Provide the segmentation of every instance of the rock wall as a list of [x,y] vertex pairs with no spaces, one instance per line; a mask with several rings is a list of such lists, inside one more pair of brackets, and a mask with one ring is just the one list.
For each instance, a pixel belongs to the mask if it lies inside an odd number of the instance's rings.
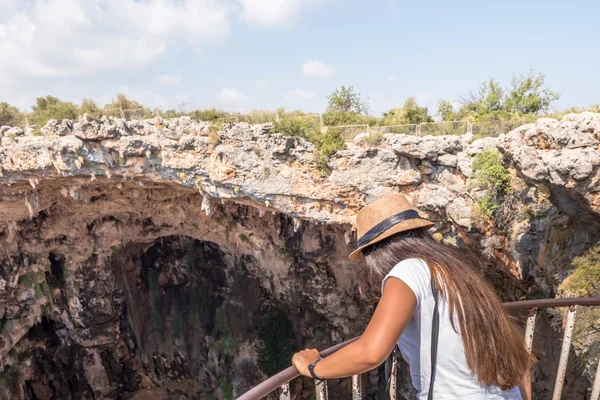
[[[232,398],[289,363],[289,352],[309,346],[326,346],[360,334],[373,308],[359,296],[356,286],[360,265],[349,262],[346,256],[356,244],[354,218],[359,207],[389,192],[404,192],[424,215],[437,223],[431,232],[446,243],[470,247],[481,253],[481,271],[505,300],[555,296],[557,285],[567,276],[570,260],[597,242],[600,236],[600,114],[570,114],[561,121],[543,119],[496,138],[475,139],[472,135],[429,137],[386,135],[377,149],[351,145],[329,158],[330,173],[322,174],[315,168],[313,144],[271,132],[271,125],[232,124],[215,133],[208,124],[184,117],[171,120],[130,121],[111,119],[48,122],[38,137],[22,127],[0,127],[0,367],[0,398],[45,399],[68,398]],[[477,199],[486,194],[473,183],[473,158],[486,149],[498,149],[511,176],[512,193],[491,222],[478,215]],[[543,399],[552,389],[561,334],[549,326],[556,314],[550,314],[536,332],[536,391]],[[572,399],[583,398],[590,377],[573,361],[565,391]],[[383,383],[376,371],[369,378],[369,395],[375,398]],[[332,399],[349,392],[347,380],[331,385]],[[296,383],[298,397],[312,384],[307,380]]]

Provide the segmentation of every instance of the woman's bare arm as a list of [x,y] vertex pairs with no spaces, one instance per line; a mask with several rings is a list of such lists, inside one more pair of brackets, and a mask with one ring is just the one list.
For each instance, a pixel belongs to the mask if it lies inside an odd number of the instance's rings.
[[[325,379],[341,378],[363,373],[375,368],[385,361],[391,352],[405,327],[411,318],[416,306],[416,298],[414,292],[402,280],[395,278],[389,278],[385,284],[385,290],[367,327],[359,339],[317,363],[314,369],[316,376]],[[320,355],[316,349],[308,349],[294,354],[292,362],[302,375],[310,376],[307,366]]]
[[531,383],[530,372],[531,371],[527,370],[524,375],[523,379],[519,387],[523,400],[532,400]]

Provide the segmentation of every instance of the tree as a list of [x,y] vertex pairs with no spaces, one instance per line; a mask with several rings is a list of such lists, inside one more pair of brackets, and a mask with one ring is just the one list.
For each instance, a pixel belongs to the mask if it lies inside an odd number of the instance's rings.
[[454,111],[453,110],[453,105],[447,100],[443,99],[438,102],[438,109],[436,115],[440,117],[442,121],[451,121],[455,119]]
[[117,117],[122,117],[126,119],[139,118],[143,118],[146,116],[151,116],[151,112],[143,107],[138,101],[131,100],[121,93],[117,93],[117,97],[112,100],[112,102],[105,105],[104,110],[106,115]]
[[427,122],[433,122],[433,118],[428,113],[428,107],[420,107],[417,103],[415,97],[408,97],[402,108],[394,108],[389,110],[383,114],[384,123],[392,125],[413,124],[417,124]]
[[428,114],[428,107],[420,107],[417,103],[414,97],[408,97],[403,107],[406,121],[410,124],[417,124],[427,122],[433,122],[433,118]]
[[478,120],[484,119],[491,115],[495,118],[504,117],[530,115],[536,115],[542,112],[547,112],[554,101],[561,96],[545,87],[545,76],[541,74],[535,74],[532,70],[525,74],[514,74],[509,89],[503,89],[500,83],[493,78],[481,84],[477,93],[470,92],[460,100],[463,105],[459,113],[461,117],[466,118],[470,116]]
[[65,102],[55,97],[49,95],[45,97],[38,97],[36,100],[36,105],[32,107],[32,121],[41,127],[46,124],[47,120],[54,119],[58,120],[67,119],[76,119],[79,112],[79,110],[77,106],[70,102]]
[[24,116],[19,110],[19,109],[13,106],[6,102],[0,102],[0,126],[8,125],[9,126],[14,126],[22,124]]
[[83,116],[85,113],[88,118],[92,119],[96,119],[101,117],[103,113],[102,111],[95,101],[91,99],[83,99],[82,103],[80,107],[80,112]]
[[541,74],[535,74],[532,69],[526,75],[522,74],[513,74],[511,85],[511,90],[508,92],[504,107],[507,112],[523,114],[537,114],[548,111],[552,103],[560,98],[560,94],[544,87],[545,81],[545,75]]
[[359,92],[355,92],[353,86],[346,87],[341,85],[341,89],[337,89],[327,98],[329,102],[326,112],[331,112],[338,111],[347,113],[366,114],[368,110],[367,107],[361,99],[361,95]]
[[433,122],[433,118],[428,113],[428,108],[419,106],[414,97],[408,97],[402,108],[393,108],[383,113],[383,124],[389,125],[417,124],[427,122]]

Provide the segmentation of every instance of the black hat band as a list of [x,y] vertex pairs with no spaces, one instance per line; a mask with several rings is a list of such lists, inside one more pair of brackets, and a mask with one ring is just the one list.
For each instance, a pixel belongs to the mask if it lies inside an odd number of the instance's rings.
[[362,246],[367,244],[374,239],[379,236],[384,232],[395,225],[403,221],[410,219],[417,219],[421,218],[416,210],[410,209],[401,212],[393,215],[385,219],[376,225],[358,239],[358,247],[362,247]]

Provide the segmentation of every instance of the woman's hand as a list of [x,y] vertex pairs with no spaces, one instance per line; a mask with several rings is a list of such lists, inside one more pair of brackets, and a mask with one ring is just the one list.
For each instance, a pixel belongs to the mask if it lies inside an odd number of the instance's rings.
[[320,357],[320,353],[315,349],[305,349],[305,350],[295,353],[292,359],[292,363],[296,368],[300,374],[309,377],[311,377],[308,367],[309,364]]

